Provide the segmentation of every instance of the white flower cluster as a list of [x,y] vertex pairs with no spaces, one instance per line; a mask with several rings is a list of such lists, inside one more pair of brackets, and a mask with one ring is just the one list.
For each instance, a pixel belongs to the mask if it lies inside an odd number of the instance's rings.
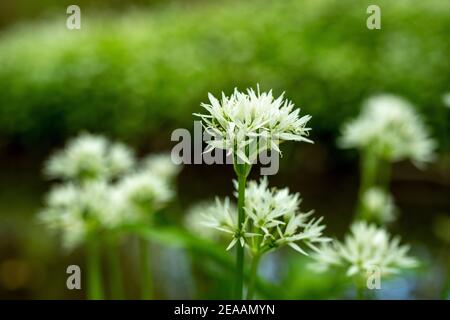
[[322,218],[314,219],[310,218],[313,212],[304,213],[300,212],[299,207],[301,201],[299,194],[290,194],[287,188],[279,190],[273,188],[269,189],[267,178],[263,178],[259,183],[251,180],[246,189],[245,210],[247,214],[241,232],[237,222],[237,211],[235,207],[230,205],[228,198],[223,202],[217,201],[214,207],[203,214],[205,225],[230,234],[233,238],[227,249],[232,248],[238,241],[241,246],[246,246],[252,253],[261,254],[284,245],[287,245],[301,253],[307,255],[307,253],[299,244],[303,244],[312,249],[317,251],[317,245],[331,240],[322,236],[325,226],[321,224]]
[[381,188],[377,187],[372,187],[365,192],[362,197],[362,208],[364,217],[370,220],[374,220],[380,223],[388,223],[394,221],[396,217],[396,208],[392,196],[385,191]]
[[174,195],[172,180],[179,171],[178,167],[172,163],[169,155],[154,155],[145,160],[138,166],[130,151],[125,146],[118,144],[110,144],[106,138],[90,135],[82,135],[71,141],[66,149],[60,152],[50,160],[47,170],[54,177],[62,178],[64,182],[53,188],[48,195],[45,208],[39,215],[40,219],[51,228],[57,230],[62,234],[64,243],[67,248],[73,248],[85,240],[90,234],[105,230],[117,230],[121,227],[132,224],[142,222],[146,223],[153,212],[161,208],[169,202]]
[[228,97],[223,93],[220,101],[209,93],[209,103],[205,103],[201,106],[206,109],[209,114],[194,114],[202,118],[204,129],[214,138],[208,142],[207,153],[215,148],[227,150],[227,154],[233,154],[241,161],[251,164],[261,152],[267,149],[272,149],[280,152],[278,145],[282,141],[289,140],[313,142],[307,138],[310,128],[305,127],[311,116],[307,115],[299,117],[300,109],[294,109],[294,103],[284,99],[283,94],[276,99],[272,96],[272,91],[260,93],[258,88],[257,92],[249,88],[245,94],[235,89],[233,94]]
[[340,143],[342,147],[348,148],[369,149],[382,158],[391,161],[396,161],[406,159],[410,159],[417,165],[433,160],[433,152],[435,148],[435,142],[430,138],[421,118],[414,110],[414,108],[411,104],[399,97],[391,95],[380,95],[370,98],[365,104],[362,113],[355,119],[344,126]]
[[132,151],[124,145],[119,143],[111,143],[103,137],[90,134],[83,134],[69,142],[67,147],[50,158],[46,166],[46,173],[53,178],[83,180],[107,178],[114,178],[128,171],[134,164],[134,157]]
[[365,222],[356,222],[351,227],[351,233],[347,235],[344,242],[335,241],[322,247],[313,257],[316,261],[311,265],[318,271],[324,271],[333,266],[345,268],[347,276],[354,276],[367,277],[367,270],[372,270],[375,266],[384,275],[396,274],[402,269],[414,267],[418,264],[415,259],[408,256],[409,246],[405,245],[400,245],[400,237],[391,238],[385,229],[378,228],[373,224],[369,224]]

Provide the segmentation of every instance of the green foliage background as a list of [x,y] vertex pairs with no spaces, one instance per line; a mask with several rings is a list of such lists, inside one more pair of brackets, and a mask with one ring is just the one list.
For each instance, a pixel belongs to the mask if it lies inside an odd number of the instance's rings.
[[368,1],[340,0],[311,0],[257,1],[197,3],[190,6],[172,5],[154,10],[135,10],[124,15],[82,12],[82,30],[70,31],[65,28],[65,15],[38,24],[18,26],[0,35],[0,147],[18,143],[28,148],[44,148],[75,134],[81,129],[98,131],[136,143],[147,143],[151,137],[170,142],[164,134],[177,127],[192,127],[191,113],[200,110],[199,103],[206,100],[206,92],[217,94],[224,90],[227,94],[236,86],[242,89],[259,83],[262,89],[273,88],[276,94],[286,91],[285,95],[313,117],[314,135],[334,136],[343,121],[358,112],[362,99],[373,93],[390,92],[402,95],[415,103],[430,125],[442,148],[447,132],[448,109],[443,107],[442,95],[450,90],[450,65],[448,36],[450,32],[450,2],[438,0],[424,1],[376,1],[382,9],[382,30],[367,30],[366,23]]

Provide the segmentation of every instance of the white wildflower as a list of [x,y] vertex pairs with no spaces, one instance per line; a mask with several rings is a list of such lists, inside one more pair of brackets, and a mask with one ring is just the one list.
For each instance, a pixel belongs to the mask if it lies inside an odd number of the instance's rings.
[[208,114],[194,114],[202,118],[205,130],[215,138],[207,142],[209,146],[206,151],[208,152],[215,148],[227,150],[227,154],[233,154],[240,161],[250,164],[255,160],[259,153],[267,149],[273,149],[280,153],[279,142],[286,140],[313,142],[307,138],[310,128],[305,127],[311,116],[307,115],[299,117],[300,109],[294,109],[294,103],[284,99],[284,94],[275,99],[272,95],[272,91],[260,93],[258,88],[257,92],[249,88],[245,94],[235,89],[232,95],[228,97],[223,93],[220,101],[209,93],[209,103],[203,103],[202,107],[207,110]]
[[442,98],[443,102],[446,107],[449,108],[450,108],[450,92],[446,93],[442,96]]
[[354,120],[344,126],[342,137],[340,141],[341,146],[347,148],[369,149],[384,159],[391,161],[396,161],[406,159],[410,159],[417,165],[433,160],[433,152],[435,148],[435,142],[430,138],[427,130],[424,125],[421,117],[414,111],[414,107],[411,104],[399,97],[391,95],[381,95],[370,98],[365,104],[362,113]]
[[203,225],[211,227],[233,235],[233,240],[228,249],[239,240],[242,246],[246,245],[253,253],[262,254],[284,245],[289,246],[307,256],[307,252],[299,246],[303,244],[312,249],[317,250],[316,245],[330,240],[322,235],[325,226],[321,224],[322,219],[311,219],[312,212],[304,213],[300,212],[299,205],[301,201],[299,194],[290,194],[287,188],[279,190],[275,188],[269,189],[267,178],[262,178],[259,184],[251,180],[246,189],[246,196],[244,209],[247,213],[241,233],[237,225],[237,211],[235,207],[231,207],[228,199],[223,203],[217,200],[217,204],[203,215]]
[[121,144],[112,144],[106,139],[100,136],[89,134],[83,134],[69,142],[66,148],[56,153],[49,161],[46,167],[46,171],[49,176],[54,178],[84,180],[111,178],[123,173],[132,167],[134,161],[132,153],[127,147]]
[[[208,227],[218,230],[230,235],[232,239],[226,250],[230,250],[238,241],[241,246],[244,246],[247,238],[254,236],[255,235],[244,231],[242,231],[238,228],[238,216],[237,209],[235,205],[231,204],[229,198],[225,198],[225,201],[220,201],[217,197],[215,203],[208,208],[202,215],[203,219],[202,225]],[[246,222],[244,222],[244,228],[241,229],[245,230]]]
[[382,189],[377,187],[372,187],[365,192],[362,198],[362,209],[366,218],[370,220],[374,220],[381,223],[386,223],[394,221],[396,217],[396,210],[395,206],[394,201],[391,195],[386,192]]
[[[246,213],[252,220],[254,226],[263,230],[265,234],[269,233],[268,229],[275,227],[280,224],[284,224],[283,216],[292,216],[297,212],[300,202],[300,194],[289,194],[289,189],[285,188],[280,190],[268,187],[268,181],[267,177],[263,177],[258,184],[256,181],[250,181],[246,188],[245,209]],[[237,183],[235,180],[235,187],[237,190]]]
[[[215,209],[216,202],[212,201],[203,201],[194,205],[189,208],[184,216],[183,222],[185,227],[190,231],[195,234],[207,239],[216,240],[218,237],[218,233],[216,229],[210,228],[204,226],[205,216],[215,215],[210,211]],[[231,209],[236,212],[235,208]]]
[[132,173],[120,180],[112,191],[112,201],[116,203],[119,220],[123,223],[133,223],[144,220],[146,215],[160,209],[170,201],[174,195],[174,191],[168,181],[147,171]]
[[345,241],[341,242],[337,241],[322,248],[319,252],[314,255],[315,261],[314,266],[320,271],[325,270],[331,267],[344,267],[348,276],[358,276],[363,277],[367,276],[367,271],[376,266],[384,276],[398,273],[402,269],[414,267],[418,264],[415,259],[408,256],[409,246],[404,245],[400,245],[400,237],[391,238],[385,229],[378,228],[373,224],[368,224],[365,222],[357,222],[352,225],[350,234],[346,236]]
[[125,173],[133,167],[135,163],[135,159],[132,150],[123,144],[119,143],[115,143],[111,145],[109,152],[108,163],[109,172],[110,176],[115,177],[121,175]]
[[114,212],[109,205],[110,201],[109,197],[110,191],[106,183],[97,180],[96,182],[88,183],[82,185],[66,184],[54,187],[48,195],[46,203],[47,207],[39,215],[41,221],[46,224],[49,228],[61,233],[65,247],[70,249],[82,243],[89,234],[100,228],[105,228],[110,227],[110,222],[114,215]]
[[157,175],[165,179],[172,180],[180,171],[182,166],[174,164],[171,158],[170,154],[158,154],[156,155],[152,155],[148,157],[144,160],[144,170],[149,170],[152,174]]

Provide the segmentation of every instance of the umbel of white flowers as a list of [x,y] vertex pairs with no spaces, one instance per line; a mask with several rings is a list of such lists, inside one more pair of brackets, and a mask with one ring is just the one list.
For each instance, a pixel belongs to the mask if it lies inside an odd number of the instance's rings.
[[100,136],[83,134],[68,143],[67,148],[50,158],[46,170],[47,174],[61,180],[49,193],[46,200],[46,207],[40,212],[39,217],[48,227],[60,233],[65,247],[71,249],[81,244],[91,235],[100,231],[117,230],[124,226],[142,222],[147,222],[151,213],[167,204],[173,196],[172,180],[179,171],[179,167],[173,164],[169,155],[158,155],[149,157],[138,164],[129,148],[121,144],[112,144],[106,139]]
[[394,203],[393,197],[387,192],[381,188],[377,187],[371,187],[363,194],[362,199],[362,204],[361,208],[362,212],[362,217],[367,220],[376,222],[382,224],[392,222],[396,219],[397,215],[397,209]]
[[325,226],[321,224],[322,218],[312,218],[313,211],[302,213],[299,208],[301,200],[299,194],[290,194],[287,188],[279,190],[275,188],[269,188],[267,178],[263,178],[260,182],[250,181],[246,189],[245,210],[247,214],[242,228],[238,228],[236,207],[231,204],[227,197],[224,202],[216,198],[216,204],[208,208],[203,214],[202,224],[228,234],[231,240],[227,248],[227,251],[235,245],[245,246],[251,254],[260,255],[284,245],[288,246],[303,254],[308,255],[306,248],[317,250],[317,245],[331,240],[322,235]]
[[325,271],[331,268],[345,268],[347,276],[356,276],[361,279],[367,277],[374,268],[378,269],[382,275],[390,275],[398,273],[403,269],[415,267],[417,263],[415,259],[408,256],[409,246],[405,245],[400,245],[400,238],[396,237],[392,238],[385,229],[376,227],[378,226],[364,222],[355,222],[351,227],[351,233],[346,236],[344,242],[335,241],[320,248],[318,252],[313,255],[315,261],[311,266],[318,271]]
[[390,161],[397,161],[405,159],[409,159],[418,165],[431,161],[433,158],[433,152],[435,148],[435,143],[429,136],[428,131],[425,127],[419,114],[416,113],[413,106],[402,98],[392,95],[379,95],[368,99],[364,105],[361,114],[355,119],[351,121],[344,126],[342,136],[340,140],[340,146],[347,148],[369,149],[381,158]]
[[133,152],[126,146],[120,143],[112,143],[105,138],[101,136],[84,133],[68,142],[67,146],[62,150],[55,153],[46,164],[45,172],[50,177],[65,180],[72,180],[79,181],[105,179],[114,178],[130,170],[135,165],[135,160]]
[[209,103],[203,103],[202,107],[206,109],[207,114],[194,114],[201,118],[206,132],[212,135],[213,139],[207,142],[209,146],[204,152],[208,152],[216,148],[227,150],[228,155],[233,154],[235,158],[243,163],[251,164],[262,151],[270,149],[280,152],[279,146],[280,142],[289,140],[313,142],[307,138],[310,128],[306,127],[307,122],[311,119],[310,115],[299,116],[300,112],[299,108],[294,109],[294,103],[284,99],[284,94],[275,99],[271,91],[261,93],[258,88],[256,92],[252,89],[248,89],[246,93],[235,90],[232,95],[228,97],[223,93],[220,101],[209,93]]

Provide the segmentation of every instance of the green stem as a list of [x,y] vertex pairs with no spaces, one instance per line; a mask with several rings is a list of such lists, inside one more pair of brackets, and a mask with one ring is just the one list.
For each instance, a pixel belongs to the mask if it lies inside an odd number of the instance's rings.
[[139,239],[139,260],[140,264],[141,284],[141,298],[144,300],[148,300],[152,299],[152,283],[151,279],[150,260],[149,242],[144,239]]
[[378,167],[378,160],[376,155],[369,149],[362,150],[360,157],[360,175],[361,173],[360,181],[358,201],[358,205],[356,215],[358,219],[364,218],[363,205],[362,201],[365,193],[370,188],[376,184],[377,175]]
[[[243,285],[244,263],[244,249],[238,241],[236,248],[236,272],[234,298],[239,300],[243,300]],[[244,209],[245,201],[245,191],[247,174],[243,173],[239,173],[238,176],[238,219],[239,233],[243,231],[242,228],[245,218],[245,213]]]
[[100,300],[104,298],[103,293],[101,275],[101,269],[100,248],[99,243],[96,239],[91,239],[86,242],[87,264],[87,296],[89,300]]
[[260,255],[256,254],[253,258],[249,277],[249,282],[247,296],[247,300],[252,300],[254,295],[255,289],[255,285],[258,274],[258,268],[260,259]]
[[124,291],[122,277],[120,255],[119,244],[116,237],[111,237],[108,250],[107,249],[108,257],[108,262],[110,270],[109,271],[111,291],[111,298],[117,300],[124,299]]
[[356,296],[357,300],[364,300],[364,288],[360,286],[357,286]]
[[446,277],[445,279],[443,288],[441,293],[441,297],[444,301],[445,300],[449,299],[450,293],[450,259],[448,255],[447,256],[446,262],[447,270]]
[[387,192],[389,192],[390,187],[391,173],[391,165],[388,161],[384,160],[380,162],[380,185],[383,190]]

